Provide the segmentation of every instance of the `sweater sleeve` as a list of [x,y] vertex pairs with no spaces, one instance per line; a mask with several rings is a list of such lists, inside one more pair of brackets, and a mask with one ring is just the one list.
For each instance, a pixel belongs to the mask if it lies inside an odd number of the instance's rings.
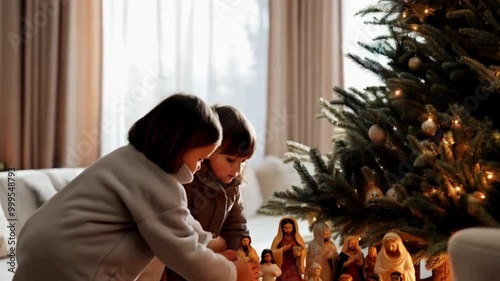
[[236,269],[234,263],[230,262],[223,256],[215,253],[198,242],[198,236],[193,226],[189,223],[191,219],[188,208],[179,206],[150,217],[138,224],[139,230],[153,252],[164,264],[187,280],[226,281],[232,281],[236,280]]
[[241,192],[239,187],[238,187],[235,200],[233,205],[231,209],[230,209],[221,229],[220,235],[226,239],[229,249],[238,249],[240,242],[241,237],[249,234],[247,227],[247,221],[244,215],[243,210],[243,204],[241,196]]

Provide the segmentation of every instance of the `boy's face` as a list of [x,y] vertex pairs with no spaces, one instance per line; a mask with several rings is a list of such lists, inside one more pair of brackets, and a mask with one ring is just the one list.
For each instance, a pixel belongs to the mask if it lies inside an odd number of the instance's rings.
[[235,178],[241,174],[248,159],[248,157],[241,157],[215,152],[210,158],[210,166],[219,181],[225,184],[231,183]]
[[184,155],[182,159],[183,162],[188,166],[190,170],[193,174],[200,169],[202,161],[207,158],[216,150],[219,145],[217,144],[211,144],[206,146],[205,146],[188,150]]

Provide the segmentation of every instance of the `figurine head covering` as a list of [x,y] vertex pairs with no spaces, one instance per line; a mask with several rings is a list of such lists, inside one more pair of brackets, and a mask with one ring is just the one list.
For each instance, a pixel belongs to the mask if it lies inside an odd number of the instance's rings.
[[278,247],[276,246],[280,243],[284,236],[283,229],[283,225],[287,223],[291,223],[293,226],[293,232],[294,237],[297,242],[301,247],[305,248],[305,244],[303,239],[299,232],[297,220],[292,216],[283,216],[278,225],[278,231],[276,236],[273,240],[271,248],[274,249]]
[[344,238],[343,248],[342,246],[342,252],[347,252],[349,248],[349,241],[354,240],[356,244],[356,251],[358,252],[362,252],[360,247],[359,244],[359,239],[357,236],[351,235],[349,235]]
[[[405,280],[410,281],[415,281],[415,272],[411,255],[406,249],[399,235],[393,232],[388,232],[384,237],[382,241],[382,245],[381,249],[378,254],[375,266],[375,273],[381,274],[382,280],[390,279],[390,274],[385,273],[389,270],[398,271],[405,276]],[[394,241],[397,245],[397,255],[388,254],[386,247],[387,241]]]

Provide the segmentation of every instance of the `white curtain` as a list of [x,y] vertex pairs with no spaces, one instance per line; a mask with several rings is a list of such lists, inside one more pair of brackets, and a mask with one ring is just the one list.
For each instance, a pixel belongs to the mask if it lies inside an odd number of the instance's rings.
[[102,155],[106,154],[118,147],[127,143],[127,132],[131,125],[163,99],[176,92],[189,92],[197,95],[210,104],[218,103],[233,105],[242,111],[254,126],[259,140],[257,152],[251,161],[260,161],[264,155],[267,79],[268,12],[269,0],[103,0],[103,62]]

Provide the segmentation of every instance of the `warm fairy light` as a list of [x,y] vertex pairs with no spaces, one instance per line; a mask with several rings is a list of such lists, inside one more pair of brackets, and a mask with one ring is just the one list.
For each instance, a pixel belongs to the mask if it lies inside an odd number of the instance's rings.
[[399,89],[394,92],[394,93],[396,97],[400,96],[401,94],[401,89],[400,91]]
[[459,125],[459,121],[460,120],[456,119],[453,121],[454,125]]
[[429,12],[429,9],[425,9],[424,12],[426,14],[430,13]]
[[460,190],[461,192],[461,189],[458,185],[457,187],[456,185],[455,190],[459,192]]
[[487,197],[485,195],[481,193],[479,196],[481,199],[485,199]]
[[406,18],[407,16],[406,12],[403,12],[402,15],[403,18]]
[[416,31],[417,29],[418,31],[418,24],[411,24],[411,28]]
[[491,172],[486,172],[487,177],[486,175],[487,179],[492,179],[493,177],[493,173]]

